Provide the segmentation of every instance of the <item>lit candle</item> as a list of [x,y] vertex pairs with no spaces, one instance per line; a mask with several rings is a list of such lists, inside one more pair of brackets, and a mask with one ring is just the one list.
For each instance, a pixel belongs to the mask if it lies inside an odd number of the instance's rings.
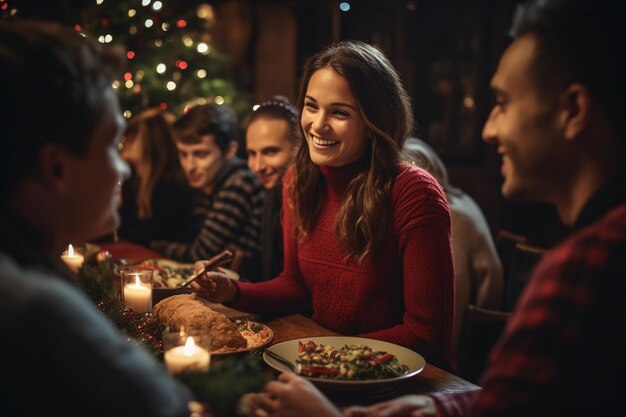
[[138,275],[135,275],[135,283],[125,284],[123,291],[124,304],[132,309],[136,313],[146,313],[150,311],[152,306],[152,290],[151,286],[142,283]]
[[72,271],[76,273],[81,266],[83,265],[84,261],[84,256],[79,253],[75,253],[73,246],[69,244],[67,251],[64,251],[61,258]]
[[168,369],[171,373],[177,373],[185,371],[204,371],[208,370],[210,362],[210,353],[206,350],[196,345],[192,336],[188,336],[184,346],[177,346],[165,352],[164,357],[165,362]]

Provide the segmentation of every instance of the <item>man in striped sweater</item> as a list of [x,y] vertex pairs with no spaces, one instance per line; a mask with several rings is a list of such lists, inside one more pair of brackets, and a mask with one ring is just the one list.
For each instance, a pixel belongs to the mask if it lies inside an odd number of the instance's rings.
[[198,220],[197,233],[191,242],[153,242],[152,247],[162,253],[165,257],[183,262],[191,262],[210,258],[225,249],[227,245],[234,244],[245,252],[245,258],[240,275],[244,278],[254,279],[250,272],[258,271],[260,263],[260,248],[259,237],[263,199],[263,188],[256,177],[248,168],[246,162],[236,156],[238,148],[238,132],[236,116],[230,108],[224,105],[207,104],[193,107],[174,124],[175,138],[180,162],[190,187],[197,191],[194,213]]

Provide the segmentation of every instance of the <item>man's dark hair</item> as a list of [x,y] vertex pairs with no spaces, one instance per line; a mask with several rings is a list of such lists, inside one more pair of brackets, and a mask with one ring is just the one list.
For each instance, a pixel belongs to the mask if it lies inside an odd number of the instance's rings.
[[214,135],[214,140],[222,152],[226,152],[231,141],[239,142],[239,129],[236,115],[232,109],[225,105],[219,105],[212,103],[210,104],[198,105],[189,109],[183,116],[174,123],[175,139],[179,142],[187,144],[196,144],[201,142],[204,135]]
[[120,51],[83,36],[74,30],[55,23],[2,19],[0,23],[0,124],[2,131],[0,135],[0,200],[3,206],[14,197],[22,179],[36,174],[39,152],[46,143],[57,143],[73,154],[84,155],[101,113],[105,88],[110,88],[115,77],[121,70],[123,59]]
[[528,34],[534,35],[537,41],[537,51],[533,69],[540,90],[550,92],[562,89],[573,83],[580,83],[586,86],[596,101],[603,107],[618,135],[624,138],[626,131],[623,103],[626,93],[626,56],[622,49],[626,43],[626,2],[622,0],[533,0],[519,7],[514,18],[511,34],[516,38]]

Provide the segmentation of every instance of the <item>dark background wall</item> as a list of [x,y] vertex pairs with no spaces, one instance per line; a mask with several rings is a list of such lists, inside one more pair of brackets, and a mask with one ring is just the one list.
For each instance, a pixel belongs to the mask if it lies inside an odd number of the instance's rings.
[[[494,234],[502,227],[529,236],[538,245],[549,246],[565,232],[552,207],[505,202],[500,196],[499,190],[502,179],[499,173],[500,160],[493,146],[486,145],[481,139],[481,130],[490,108],[489,80],[495,69],[500,55],[509,41],[507,34],[514,8],[520,0],[361,0],[349,2],[350,11],[340,11],[339,1],[321,0],[229,0],[209,1],[187,0],[191,4],[211,3],[217,12],[216,39],[233,58],[233,73],[242,74],[257,101],[264,101],[276,93],[292,97],[303,62],[309,56],[332,42],[348,39],[360,39],[376,45],[386,53],[400,73],[407,89],[414,101],[416,119],[419,125],[415,132],[435,148],[449,168],[452,183],[462,188],[475,198],[485,213]],[[50,19],[73,24],[80,10],[95,0],[13,1],[20,3],[20,16]]]

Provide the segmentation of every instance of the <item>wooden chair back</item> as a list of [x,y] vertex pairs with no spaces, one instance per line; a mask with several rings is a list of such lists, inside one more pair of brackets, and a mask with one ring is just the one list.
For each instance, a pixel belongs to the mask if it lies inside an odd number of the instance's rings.
[[547,251],[547,249],[531,245],[527,243],[517,243],[514,250],[509,274],[506,280],[502,307],[503,311],[512,311],[521,293],[529,280],[535,265],[543,256]]
[[481,308],[474,305],[470,304],[466,311],[461,336],[457,353],[457,358],[460,377],[476,383],[485,369],[487,358],[493,346],[499,338],[511,316],[511,312],[505,312]]

